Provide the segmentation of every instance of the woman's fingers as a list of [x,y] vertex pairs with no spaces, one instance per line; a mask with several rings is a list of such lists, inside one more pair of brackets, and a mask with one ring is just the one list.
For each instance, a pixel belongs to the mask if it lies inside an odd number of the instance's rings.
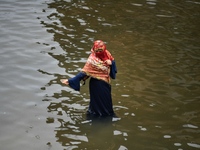
[[60,81],[64,84],[68,85],[69,84],[68,79],[61,79]]
[[109,65],[113,64],[112,63],[111,60],[106,60],[105,62]]

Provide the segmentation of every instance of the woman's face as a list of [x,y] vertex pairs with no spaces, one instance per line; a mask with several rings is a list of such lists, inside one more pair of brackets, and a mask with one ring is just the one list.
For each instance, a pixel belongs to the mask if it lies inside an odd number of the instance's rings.
[[101,48],[97,48],[99,49],[95,49],[94,52],[96,53],[100,53],[104,50]]

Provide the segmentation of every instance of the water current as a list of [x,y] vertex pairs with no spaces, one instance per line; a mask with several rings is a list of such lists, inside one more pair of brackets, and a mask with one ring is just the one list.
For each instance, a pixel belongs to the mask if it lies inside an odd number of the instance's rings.
[[[107,1],[103,0],[27,0],[0,0],[0,97],[0,150],[7,150],[70,150],[75,149],[96,150],[192,150],[200,149],[200,25],[200,0],[111,0]],[[88,120],[85,115],[89,102],[88,82],[82,87],[80,92],[75,91],[69,87],[61,84],[59,79],[74,77],[81,69],[88,58],[93,41],[99,39],[105,41],[108,49],[116,59],[118,71],[116,80],[112,80],[112,94],[114,111],[119,118],[98,118],[94,120]]]

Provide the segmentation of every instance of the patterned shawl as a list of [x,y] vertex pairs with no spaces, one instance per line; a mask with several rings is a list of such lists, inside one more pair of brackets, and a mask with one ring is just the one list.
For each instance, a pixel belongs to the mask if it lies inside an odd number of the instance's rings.
[[[110,53],[106,48],[105,43],[104,45],[103,41],[97,40],[99,41],[95,41],[94,44],[93,48],[91,49],[91,53],[85,65],[82,70],[84,72],[89,76],[102,80],[108,83],[110,83],[110,65],[109,65],[104,61],[108,60],[113,61],[114,59]],[[97,53],[96,54],[95,49],[98,49],[101,48],[104,50],[101,52]]]

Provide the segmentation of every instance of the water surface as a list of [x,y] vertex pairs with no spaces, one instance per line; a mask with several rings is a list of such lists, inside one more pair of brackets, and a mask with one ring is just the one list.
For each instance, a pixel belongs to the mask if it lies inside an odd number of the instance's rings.
[[[176,0],[168,1],[145,0],[109,1],[93,1],[75,0],[55,1],[51,0],[45,1],[41,0],[33,1],[12,1],[0,0],[0,42],[1,46],[0,57],[0,104],[0,148],[4,150],[17,149],[25,150],[46,149],[89,149],[128,150],[159,149],[163,150],[170,149],[184,150],[193,149],[200,149],[199,129],[200,125],[199,119],[200,115],[199,107],[200,79],[200,46],[199,42],[200,36],[200,2],[192,0],[180,1]],[[88,107],[89,99],[88,81],[79,93],[61,84],[59,79],[72,77],[80,71],[87,59],[93,40],[100,39],[105,41],[108,49],[116,59],[118,70],[117,79],[112,81],[112,93],[114,108],[118,118],[100,118],[92,120],[87,119],[85,113]]]

